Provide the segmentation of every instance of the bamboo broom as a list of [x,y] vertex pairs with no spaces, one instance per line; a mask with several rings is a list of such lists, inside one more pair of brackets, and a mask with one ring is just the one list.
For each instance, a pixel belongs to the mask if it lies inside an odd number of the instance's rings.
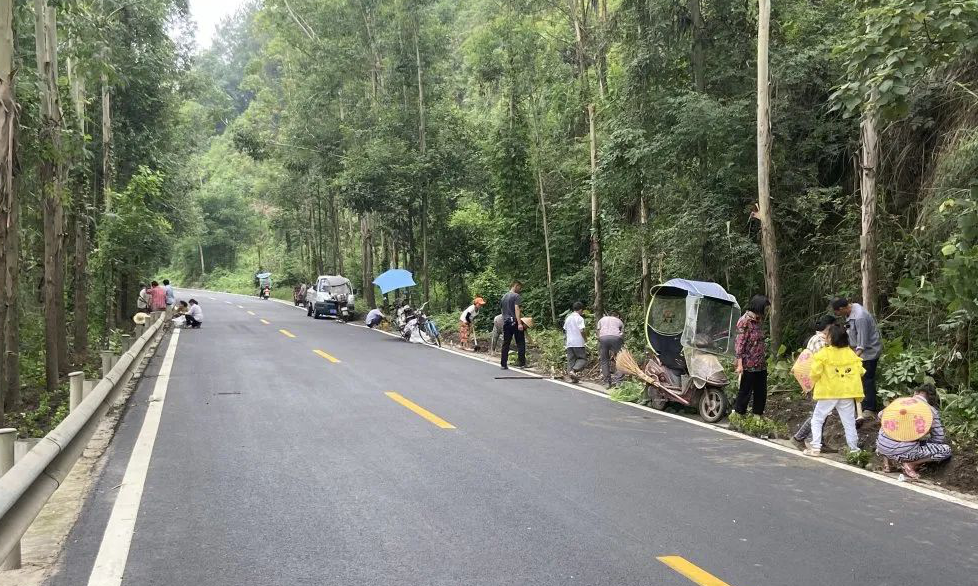
[[659,382],[647,375],[641,368],[628,350],[624,348],[617,353],[615,361],[619,371],[624,372],[637,378],[649,384],[659,385]]

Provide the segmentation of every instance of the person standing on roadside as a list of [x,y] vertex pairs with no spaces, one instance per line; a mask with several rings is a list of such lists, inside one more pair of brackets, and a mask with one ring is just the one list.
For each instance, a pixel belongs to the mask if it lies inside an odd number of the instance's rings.
[[582,371],[587,364],[587,356],[585,338],[586,323],[583,316],[584,304],[579,301],[573,304],[572,312],[568,314],[564,321],[565,341],[565,346],[567,358],[567,375],[570,380],[575,383],[579,382],[578,373]]
[[150,309],[153,311],[165,311],[167,304],[167,291],[156,281],[152,281],[151,286],[148,292],[150,299]]
[[163,284],[166,294],[166,303],[167,309],[172,308],[175,304],[175,294],[173,289],[168,279],[164,279]]
[[522,320],[521,301],[520,293],[522,289],[522,282],[515,280],[509,292],[501,298],[501,311],[503,318],[503,341],[501,351],[501,360],[500,365],[502,370],[507,370],[510,346],[513,339],[516,340],[518,356],[518,365],[521,369],[526,366],[525,334],[524,332],[525,326]]
[[460,345],[462,349],[467,349],[470,334],[474,326],[474,322],[480,310],[486,303],[482,297],[476,297],[471,305],[466,308],[460,315],[459,327]]
[[855,401],[863,399],[862,377],[864,368],[861,360],[850,346],[850,342],[845,328],[840,325],[832,325],[828,331],[829,343],[812,358],[811,379],[814,383],[813,396],[816,402],[811,422],[812,432],[811,447],[802,451],[805,455],[818,457],[821,453],[823,425],[827,416],[835,409],[841,421],[849,451],[854,453],[859,450],[856,423]]
[[737,322],[737,334],[735,346],[736,354],[736,371],[740,376],[740,384],[733,411],[745,416],[748,404],[753,396],[752,412],[756,415],[762,416],[765,408],[767,395],[766,343],[763,322],[768,308],[771,304],[766,296],[758,294],[752,297],[748,305],[748,310]]
[[[806,346],[806,350],[813,356],[827,345],[829,341],[828,336],[830,327],[835,324],[835,318],[830,315],[822,315],[815,324],[815,333],[810,338]],[[805,441],[811,438],[811,423],[812,419],[810,415],[801,425],[791,439],[792,444],[800,450],[805,450]],[[803,389],[803,393],[807,395],[811,393],[812,389]]]
[[139,285],[140,290],[138,295],[136,304],[137,306],[137,312],[148,312],[150,307],[150,299],[147,287],[145,284],[141,283]]
[[611,386],[612,369],[611,364],[615,356],[621,349],[623,344],[624,325],[617,311],[611,311],[600,319],[597,324],[597,331],[602,379],[607,386]]
[[862,359],[865,372],[862,378],[864,398],[862,402],[863,413],[860,420],[875,419],[878,409],[877,400],[876,375],[879,358],[882,349],[881,338],[875,317],[860,304],[851,302],[843,297],[837,297],[831,302],[832,309],[837,316],[845,319],[850,344],[858,356]]

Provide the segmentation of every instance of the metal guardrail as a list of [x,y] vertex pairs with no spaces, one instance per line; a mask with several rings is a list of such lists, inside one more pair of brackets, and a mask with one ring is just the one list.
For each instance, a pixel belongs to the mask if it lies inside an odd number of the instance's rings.
[[18,549],[21,539],[51,496],[62,483],[84,450],[104,416],[133,376],[151,342],[166,321],[160,312],[153,322],[141,327],[142,333],[122,355],[107,362],[103,355],[103,377],[72,410],[62,422],[42,439],[19,461],[7,473],[0,476],[0,561],[7,560],[8,555]]

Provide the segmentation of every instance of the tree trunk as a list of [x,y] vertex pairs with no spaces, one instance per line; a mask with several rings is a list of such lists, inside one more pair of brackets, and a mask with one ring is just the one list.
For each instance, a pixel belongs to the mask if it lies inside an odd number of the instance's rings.
[[79,200],[76,206],[75,217],[75,242],[73,291],[74,307],[74,365],[79,366],[84,365],[87,359],[88,351],[88,304],[87,269],[89,219],[85,208],[83,195],[79,193]]
[[18,327],[17,280],[19,269],[19,242],[18,203],[15,190],[14,173],[16,156],[18,123],[14,87],[13,55],[14,47],[13,9],[12,2],[1,2],[0,7],[0,426],[3,425],[5,411],[17,409],[19,401]]
[[335,274],[342,275],[342,251],[340,245],[340,224],[338,214],[335,192],[330,188],[328,198],[329,214],[331,222],[332,250],[332,268]]
[[[422,161],[426,156],[426,120],[424,96],[423,71],[422,61],[420,56],[419,39],[420,16],[416,14],[416,19],[414,31],[414,43],[417,71],[419,120],[419,145]],[[428,260],[428,225],[429,203],[427,182],[425,180],[422,190],[421,230],[422,248],[422,279],[424,300],[428,302],[430,293],[430,282]]]
[[102,173],[104,206],[105,212],[110,212],[112,208],[111,193],[113,182],[112,145],[113,138],[112,127],[111,96],[107,74],[101,75],[102,137]]
[[54,154],[61,151],[60,120],[60,106],[58,102],[57,74],[56,13],[54,9],[46,6],[45,0],[35,0],[35,18],[36,52],[39,77],[39,99],[41,107],[42,139],[49,153],[42,159],[39,174],[43,205],[44,277],[45,357],[46,389],[52,393],[59,383],[61,369],[68,367],[59,363],[60,358],[67,354],[62,341],[66,333],[62,328],[63,324],[63,227],[64,223],[61,196],[60,171]]
[[770,0],[759,0],[757,91],[758,95],[757,114],[758,201],[758,215],[761,225],[765,280],[768,297],[771,303],[770,322],[772,345],[775,352],[780,348],[781,332],[781,300],[778,274],[779,270],[776,237],[771,207],[770,192],[770,157],[772,140],[770,122],[770,106],[768,56],[769,50],[770,15]]
[[202,243],[198,239],[199,261],[200,259],[201,277],[203,278],[206,272],[205,265],[205,261]]
[[323,232],[322,207],[322,203],[317,191],[316,204],[316,221],[317,227],[316,231],[317,253],[317,269],[319,276],[325,273],[324,259]]
[[[73,325],[74,331],[73,356],[75,365],[80,367],[86,363],[88,351],[89,306],[88,299],[87,263],[90,220],[86,192],[88,183],[83,172],[78,184],[78,192],[75,197],[74,216],[74,255],[73,286],[74,316]],[[87,132],[85,104],[85,79],[79,75],[73,64],[69,63],[69,71],[72,101],[75,109],[75,121],[82,136],[86,136]],[[82,169],[87,158],[87,150],[83,145],[82,150]]]
[[537,177],[539,196],[539,202],[541,210],[544,236],[545,255],[547,274],[547,283],[552,322],[557,324],[552,278],[552,271],[550,247],[549,236],[549,228],[546,202],[543,179],[543,174],[538,161],[537,172]]
[[648,219],[643,185],[643,192],[640,197],[640,238],[641,260],[641,298],[643,311],[649,305],[651,284],[650,265],[646,244],[647,228],[647,223]]
[[688,9],[690,13],[692,28],[692,51],[691,62],[694,87],[697,92],[705,92],[706,87],[705,76],[705,67],[704,44],[703,34],[704,26],[700,5],[700,0],[688,0]]
[[372,239],[369,215],[363,214],[360,218],[361,233],[362,271],[362,279],[363,293],[366,304],[371,308],[376,307],[376,303],[373,283],[373,250]]
[[878,291],[877,275],[876,234],[875,222],[876,218],[877,190],[876,180],[879,159],[878,152],[877,117],[874,109],[871,105],[864,112],[861,124],[861,172],[860,183],[862,220],[861,225],[860,250],[862,287],[862,301],[867,310],[875,314],[877,309]]
[[590,133],[591,188],[591,245],[594,269],[594,309],[596,320],[603,316],[604,307],[603,290],[603,272],[600,212],[600,202],[597,187],[597,144],[595,120],[596,115],[594,103],[588,105],[588,114]]

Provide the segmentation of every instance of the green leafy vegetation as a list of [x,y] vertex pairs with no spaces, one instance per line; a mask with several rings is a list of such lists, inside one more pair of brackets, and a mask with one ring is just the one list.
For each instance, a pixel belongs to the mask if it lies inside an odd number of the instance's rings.
[[741,415],[733,411],[729,416],[729,423],[730,429],[749,435],[761,438],[769,439],[788,438],[788,430],[786,425],[776,420],[752,414]]

